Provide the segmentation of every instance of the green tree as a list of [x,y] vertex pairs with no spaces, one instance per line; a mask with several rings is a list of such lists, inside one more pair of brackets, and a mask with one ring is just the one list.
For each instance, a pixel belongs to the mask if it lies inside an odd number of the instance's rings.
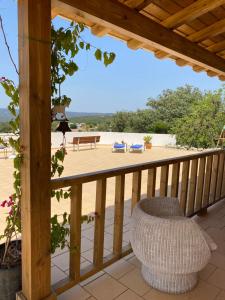
[[178,144],[190,147],[205,148],[214,147],[219,134],[224,124],[225,118],[224,119],[225,109],[222,91],[221,90],[214,92],[208,92],[204,94],[202,100],[192,105],[190,113],[177,120],[172,130],[176,135],[177,144]]
[[161,123],[160,127],[164,128],[163,132],[171,131],[177,119],[181,118],[189,114],[191,107],[194,103],[198,103],[202,98],[202,94],[200,90],[189,85],[185,85],[184,87],[179,87],[175,90],[168,89],[163,91],[156,99],[150,98],[148,100],[147,105],[151,110],[155,112],[155,119],[157,124]]
[[130,126],[129,121],[130,123],[130,119],[131,113],[129,112],[118,112],[114,115],[113,116],[111,124],[111,128],[113,132],[127,132],[127,131]]

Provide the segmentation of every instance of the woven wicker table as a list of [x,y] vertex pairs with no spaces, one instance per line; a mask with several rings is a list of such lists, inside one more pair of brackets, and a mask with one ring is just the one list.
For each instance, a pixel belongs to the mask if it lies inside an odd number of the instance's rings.
[[170,293],[182,293],[190,290],[197,284],[197,272],[204,268],[210,259],[212,250],[216,249],[216,245],[208,235],[200,227],[193,219],[184,217],[179,205],[178,199],[174,198],[162,198],[158,197],[150,199],[143,199],[136,205],[133,211],[131,225],[131,244],[134,252],[137,257],[142,263],[142,274],[145,280],[153,287],[162,291]]

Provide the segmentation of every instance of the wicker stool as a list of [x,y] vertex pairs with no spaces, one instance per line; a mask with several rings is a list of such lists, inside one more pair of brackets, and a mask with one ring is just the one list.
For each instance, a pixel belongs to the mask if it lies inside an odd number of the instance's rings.
[[193,219],[184,217],[179,205],[178,199],[174,198],[157,198],[143,199],[136,205],[133,211],[131,225],[131,244],[134,252],[137,257],[142,263],[142,274],[145,280],[153,287],[162,291],[170,293],[182,293],[190,290],[197,284],[197,272],[204,268],[208,262],[211,256],[211,251],[216,249],[216,245],[212,240],[200,227]]

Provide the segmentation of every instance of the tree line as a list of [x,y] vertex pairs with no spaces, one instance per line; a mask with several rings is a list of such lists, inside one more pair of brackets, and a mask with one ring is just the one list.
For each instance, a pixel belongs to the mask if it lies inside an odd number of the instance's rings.
[[184,146],[191,147],[204,148],[215,147],[217,141],[216,141],[225,123],[225,113],[224,92],[223,88],[212,92],[207,90],[203,92],[197,88],[189,85],[185,85],[174,90],[169,89],[165,90],[156,98],[149,98],[146,104],[146,108],[135,112],[117,112],[112,118],[112,120],[101,124],[98,129],[104,131],[126,132],[147,133],[158,133],[175,134],[176,136],[177,144]]
[[[95,116],[72,118],[70,122],[84,122],[92,129],[99,131],[128,132],[143,133],[163,133],[176,135],[177,144],[189,147],[206,148],[215,147],[219,135],[225,123],[225,113],[224,90],[223,88],[213,91],[202,91],[195,87],[188,85],[173,90],[169,89],[164,90],[157,98],[148,98],[145,109],[140,109],[134,112],[126,111],[120,111],[111,116],[104,117]],[[0,123],[0,132],[9,132],[10,127],[8,123]]]

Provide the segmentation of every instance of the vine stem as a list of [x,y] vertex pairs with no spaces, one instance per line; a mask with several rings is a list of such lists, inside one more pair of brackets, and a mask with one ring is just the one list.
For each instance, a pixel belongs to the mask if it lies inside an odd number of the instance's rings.
[[0,17],[0,26],[3,34],[4,42],[6,47],[11,61],[14,67],[17,74],[19,75],[19,72],[12,56],[10,48],[8,43],[7,40],[3,24],[3,20],[1,14]]

